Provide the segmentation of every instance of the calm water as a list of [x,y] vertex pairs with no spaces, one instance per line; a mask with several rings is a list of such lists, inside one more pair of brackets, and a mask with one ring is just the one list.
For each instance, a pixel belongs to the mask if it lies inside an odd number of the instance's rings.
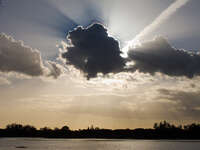
[[20,148],[15,148],[19,146],[24,146],[28,148],[24,149],[25,150],[199,150],[200,148],[200,141],[170,141],[166,140],[162,141],[144,140],[92,140],[86,139],[82,140],[78,139],[74,140],[70,139],[47,139],[19,138],[13,138],[9,139],[5,138],[1,138],[3,139],[0,139],[0,150],[20,150]]

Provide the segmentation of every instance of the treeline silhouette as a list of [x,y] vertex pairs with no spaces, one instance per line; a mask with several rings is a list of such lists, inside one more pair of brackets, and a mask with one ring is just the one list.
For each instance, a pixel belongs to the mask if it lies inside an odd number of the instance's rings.
[[97,138],[118,139],[200,139],[200,124],[193,123],[191,124],[182,126],[182,125],[177,126],[169,123],[165,121],[163,121],[159,123],[155,123],[153,128],[151,129],[138,128],[136,129],[114,129],[116,130],[108,129],[103,129],[96,127],[91,126],[86,129],[72,130],[67,126],[63,126],[62,128],[56,128],[52,129],[47,127],[37,129],[33,126],[30,125],[12,124],[7,125],[5,129],[0,129],[0,137],[34,137],[55,138]]

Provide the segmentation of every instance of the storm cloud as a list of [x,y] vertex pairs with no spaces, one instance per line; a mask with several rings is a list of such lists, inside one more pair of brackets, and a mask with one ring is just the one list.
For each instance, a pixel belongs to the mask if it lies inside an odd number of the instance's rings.
[[70,42],[71,46],[67,46],[67,52],[65,52],[62,56],[67,59],[67,64],[72,65],[76,68],[84,72],[88,79],[92,77],[96,77],[98,73],[102,73],[103,74],[120,72],[125,65],[125,61],[120,55],[121,53],[118,41],[112,37],[108,36],[107,30],[103,25],[99,24],[93,24],[87,28],[80,27],[80,26],[75,29],[68,34],[67,38]]
[[189,78],[193,78],[195,76],[200,74],[200,55],[196,52],[188,51],[181,49],[177,49],[171,46],[165,38],[161,37],[156,37],[154,40],[142,43],[141,45],[129,50],[128,55],[129,60],[134,62],[134,65],[129,69],[133,71],[137,70],[144,73],[149,73],[153,75],[157,72],[160,72],[167,75],[172,76],[185,76]]
[[52,66],[50,70],[50,68],[44,66],[43,61],[41,57],[41,55],[39,51],[30,47],[24,45],[22,41],[18,41],[14,40],[11,36],[7,36],[7,35],[3,33],[1,34],[0,35],[0,72],[9,73],[9,72],[13,72],[25,74],[29,76],[48,76],[50,75],[56,78],[60,75],[61,71],[58,71],[59,69],[56,64],[52,63],[48,63]]

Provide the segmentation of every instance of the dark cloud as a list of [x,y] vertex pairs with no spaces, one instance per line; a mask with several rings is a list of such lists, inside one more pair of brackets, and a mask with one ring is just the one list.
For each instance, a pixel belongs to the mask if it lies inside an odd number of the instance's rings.
[[25,74],[31,76],[49,76],[58,77],[59,74],[60,76],[61,71],[59,67],[54,63],[50,63],[48,64],[52,67],[49,68],[44,66],[43,63],[40,52],[37,50],[33,49],[30,47],[24,45],[23,42],[14,40],[12,37],[8,36],[5,34],[0,34],[0,72],[7,72],[5,73],[11,72],[15,72]]
[[[165,38],[161,37],[156,37],[154,40],[142,43],[142,44],[134,48],[130,48],[128,52],[128,58],[121,57],[121,53],[118,41],[108,35],[107,30],[103,25],[99,24],[93,24],[87,28],[78,27],[69,33],[67,37],[71,45],[67,47],[67,52],[63,53],[63,58],[67,59],[67,64],[72,65],[76,68],[84,72],[88,79],[92,77],[96,77],[99,72],[105,74],[110,73],[129,72],[133,72],[137,71],[145,73],[149,73],[153,75],[158,72],[171,76],[185,76],[191,78],[200,74],[200,57],[199,53],[192,51],[188,51],[181,49],[177,49],[171,46]],[[126,66],[126,62],[133,62],[133,65]]]
[[69,32],[67,39],[71,42],[71,46],[67,48],[67,52],[62,55],[67,60],[67,64],[73,65],[75,68],[79,69],[84,72],[88,79],[92,77],[96,77],[98,73],[103,73],[103,74],[120,72],[125,65],[125,60],[120,56],[121,52],[120,50],[118,41],[108,35],[107,30],[103,25],[99,24],[93,24],[87,28],[79,27],[78,27],[73,31]]
[[157,37],[152,41],[146,42],[135,48],[129,50],[128,55],[130,61],[134,61],[135,64],[131,67],[132,71],[139,70],[140,72],[153,74],[157,72],[162,72],[160,73],[166,74],[170,76],[185,76],[189,78],[191,78],[195,76],[200,74],[200,55],[197,53],[180,49],[177,49],[171,46],[170,45],[167,40],[162,37]]

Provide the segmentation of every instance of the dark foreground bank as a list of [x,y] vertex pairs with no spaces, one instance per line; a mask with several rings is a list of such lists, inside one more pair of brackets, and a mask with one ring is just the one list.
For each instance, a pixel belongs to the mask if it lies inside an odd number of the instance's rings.
[[55,138],[97,138],[118,139],[200,139],[200,124],[195,124],[195,123],[188,125],[181,126],[183,125],[176,126],[165,121],[159,123],[155,123],[153,129],[145,129],[141,128],[133,129],[118,129],[114,130],[108,129],[101,129],[97,127],[92,126],[87,129],[71,130],[68,126],[64,126],[60,128],[51,129],[47,127],[37,129],[33,126],[29,125],[11,124],[9,125],[4,129],[0,129],[0,137],[34,137]]

